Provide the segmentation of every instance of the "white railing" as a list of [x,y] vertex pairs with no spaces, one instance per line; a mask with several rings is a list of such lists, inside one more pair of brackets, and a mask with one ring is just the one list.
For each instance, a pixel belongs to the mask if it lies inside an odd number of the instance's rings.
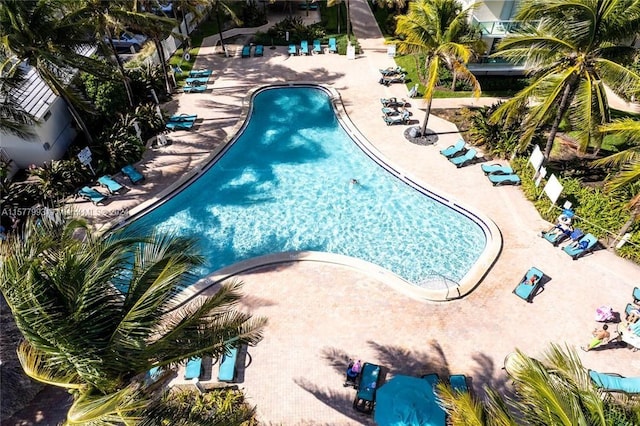
[[[523,21],[509,20],[485,21],[478,21],[474,16],[473,20],[473,24],[479,27],[483,35],[494,36],[503,36],[519,29],[523,26]],[[536,22],[529,22],[528,24],[536,26]]]

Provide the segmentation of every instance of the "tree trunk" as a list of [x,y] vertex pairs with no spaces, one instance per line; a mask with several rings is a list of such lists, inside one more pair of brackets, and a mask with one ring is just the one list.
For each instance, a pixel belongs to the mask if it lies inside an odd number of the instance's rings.
[[127,95],[129,102],[129,104],[132,108],[134,105],[133,94],[128,77],[127,77],[122,61],[112,40],[110,34],[106,34],[109,39],[109,43],[112,51],[119,71],[121,75],[123,84],[124,84]]
[[348,0],[346,0],[346,6],[347,22],[347,26],[346,31],[348,44],[350,44],[351,21],[350,18],[350,1]]
[[219,30],[219,34],[220,42],[222,50],[226,57],[226,51],[225,46],[223,40],[223,35],[222,26],[220,18],[220,13],[219,2],[218,0],[215,4],[215,8],[216,22],[217,25]]
[[169,76],[167,64],[165,58],[163,47],[161,41],[156,37],[153,38],[155,44],[159,59],[162,67],[164,79],[165,81],[167,93],[171,93],[173,89]]
[[544,154],[543,165],[549,160],[550,154],[553,147],[554,140],[559,128],[560,123],[566,112],[568,108],[570,98],[573,91],[573,87],[577,78],[574,74],[565,87],[561,102],[559,107],[548,137],[545,148]]
[[451,91],[455,92],[456,88],[457,76],[455,72],[452,72],[452,80]]
[[617,234],[618,234],[609,247],[609,248],[613,248],[616,243],[624,237],[624,236],[636,221],[640,212],[640,205],[633,204],[630,217],[620,229]]
[[425,116],[421,129],[421,133],[420,134],[421,136],[425,136],[426,134],[428,121],[429,119],[432,102],[432,97],[429,97],[429,99],[427,99],[427,103],[426,107]]

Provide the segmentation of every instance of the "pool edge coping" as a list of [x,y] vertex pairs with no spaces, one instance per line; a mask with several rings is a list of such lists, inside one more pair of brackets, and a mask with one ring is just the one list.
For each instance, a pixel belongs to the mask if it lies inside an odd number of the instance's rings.
[[361,259],[333,253],[308,251],[298,251],[282,252],[255,257],[229,265],[208,275],[184,291],[183,296],[196,296],[210,287],[234,276],[263,267],[297,261],[313,261],[337,264],[353,268],[378,279],[404,294],[416,299],[438,302],[447,301],[461,298],[473,291],[482,281],[499,256],[502,248],[502,238],[498,227],[491,219],[475,209],[458,202],[453,198],[442,192],[433,190],[407,172],[396,166],[381,153],[359,130],[349,117],[339,92],[329,85],[312,82],[299,81],[268,84],[255,87],[249,90],[243,99],[238,121],[229,132],[227,137],[199,164],[167,188],[115,219],[105,224],[99,229],[99,233],[105,233],[111,230],[120,228],[144,212],[160,205],[179,189],[208,169],[239,135],[242,129],[246,126],[253,98],[258,92],[275,87],[311,87],[323,89],[329,96],[333,110],[341,126],[360,148],[365,148],[365,154],[395,176],[414,188],[435,196],[439,202],[445,204],[472,220],[481,227],[487,240],[485,248],[478,259],[456,285],[444,290],[425,288],[407,281],[389,270]]

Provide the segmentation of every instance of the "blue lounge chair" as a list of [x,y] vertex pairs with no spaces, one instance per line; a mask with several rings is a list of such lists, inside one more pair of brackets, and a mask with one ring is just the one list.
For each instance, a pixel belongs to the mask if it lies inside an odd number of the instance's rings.
[[313,52],[317,54],[323,53],[322,52],[321,43],[319,39],[315,39],[314,41],[313,39]]
[[170,116],[168,121],[171,122],[195,122],[197,119],[197,114],[188,114],[184,113],[182,114]]
[[455,144],[448,146],[448,147],[441,150],[440,153],[444,156],[448,158],[451,158],[457,155],[463,154],[466,150],[465,146],[465,142],[463,139],[459,139]]
[[205,92],[208,88],[206,84],[200,84],[196,85],[184,85],[182,89],[184,93],[201,93]]
[[300,42],[300,54],[308,55],[309,53],[309,48],[307,39]]
[[421,378],[428,381],[434,388],[440,381],[439,375],[436,373],[429,373],[431,374],[422,375]]
[[170,121],[164,126],[169,130],[191,130],[194,126],[194,122],[192,121],[180,121],[172,122],[174,121]]
[[408,104],[403,100],[398,101],[396,97],[392,97],[390,98],[380,98],[381,103],[383,107],[392,108],[396,108],[408,106]]
[[158,381],[162,376],[164,374],[164,370],[160,367],[159,366],[155,366],[148,370],[144,378],[144,383],[147,387],[154,383]]
[[383,77],[388,77],[401,74],[406,73],[406,70],[399,66],[395,66],[397,67],[390,67],[383,69],[379,69],[379,71]]
[[353,404],[355,410],[365,413],[372,413],[375,403],[376,393],[381,377],[381,367],[377,365],[365,362],[362,369],[358,389]]
[[640,288],[638,287],[634,287],[632,294],[633,300],[634,298],[633,303],[636,304],[640,304]]
[[297,49],[295,44],[290,44],[288,48],[288,51],[289,55],[297,55]]
[[136,184],[145,180],[144,175],[137,170],[134,166],[130,165],[127,165],[121,169],[122,173],[126,175],[130,180],[132,184]]
[[468,393],[469,389],[466,376],[461,374],[456,375],[450,375],[449,380],[450,385],[453,391],[459,393]]
[[555,246],[557,246],[562,242],[571,236],[573,230],[569,227],[563,224],[555,224],[552,228],[545,232],[540,233],[542,238],[543,238]]
[[108,197],[100,192],[88,186],[85,186],[79,190],[77,194],[81,197],[90,201],[95,205],[103,203]]
[[251,46],[249,45],[244,45],[242,49],[241,56],[243,58],[247,58],[251,56]]
[[260,44],[259,44],[255,46],[254,55],[254,57],[263,56],[264,46]]
[[207,84],[209,80],[209,77],[190,77],[185,79],[185,84],[190,85]]
[[230,350],[229,354],[224,354],[220,363],[218,376],[218,380],[224,382],[232,382],[235,380],[236,372],[236,364],[238,352],[238,348],[235,347]]
[[589,376],[597,388],[607,392],[613,392],[629,394],[636,394],[640,393],[640,377],[629,378],[613,373],[600,373],[589,369]]
[[397,108],[393,107],[382,107],[381,110],[385,116],[389,116],[398,115],[402,113],[404,111],[399,111]]
[[513,170],[510,166],[506,166],[499,164],[482,164],[481,167],[482,170],[486,175],[491,174],[502,174],[507,175],[514,174]]
[[405,110],[401,113],[394,115],[386,115],[382,116],[383,120],[385,121],[387,125],[402,124],[407,124],[409,120],[410,116],[410,112]]
[[477,154],[476,150],[472,148],[465,152],[463,155],[455,157],[449,157],[448,160],[452,163],[458,168],[460,168],[466,165],[475,160]]
[[543,276],[544,278],[544,272],[535,267],[531,267],[520,281],[516,287],[512,292],[527,302],[532,303],[533,299],[536,295],[541,287],[542,281]]
[[198,357],[199,358],[191,358],[189,359],[185,368],[184,379],[187,380],[195,379],[200,377],[202,369],[202,359]]
[[124,186],[120,184],[109,176],[106,175],[99,178],[98,181],[99,184],[107,189],[111,194],[115,194],[124,188]]
[[518,175],[514,174],[488,174],[487,176],[493,185],[493,186],[506,185],[504,184],[518,185],[522,182]]
[[625,308],[625,317],[629,317],[629,316],[634,309],[636,309],[636,308],[632,303],[628,303]]
[[191,70],[189,73],[189,77],[194,78],[210,77],[212,75],[212,71],[207,69],[198,69],[196,70]]
[[598,242],[598,239],[593,235],[588,233],[579,240],[568,245],[563,247],[563,251],[570,256],[575,260],[589,253],[593,250],[595,246]]
[[337,46],[336,39],[334,38],[329,38],[328,43],[328,48],[330,53],[337,53]]

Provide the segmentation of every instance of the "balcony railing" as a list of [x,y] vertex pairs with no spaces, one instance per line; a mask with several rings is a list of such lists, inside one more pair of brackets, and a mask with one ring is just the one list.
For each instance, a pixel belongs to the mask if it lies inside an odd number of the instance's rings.
[[[519,29],[523,26],[523,21],[508,20],[488,21],[478,21],[474,16],[473,20],[473,24],[480,28],[483,35],[496,36],[503,36],[511,32],[513,32]],[[529,24],[536,25],[536,22],[529,22]]]

